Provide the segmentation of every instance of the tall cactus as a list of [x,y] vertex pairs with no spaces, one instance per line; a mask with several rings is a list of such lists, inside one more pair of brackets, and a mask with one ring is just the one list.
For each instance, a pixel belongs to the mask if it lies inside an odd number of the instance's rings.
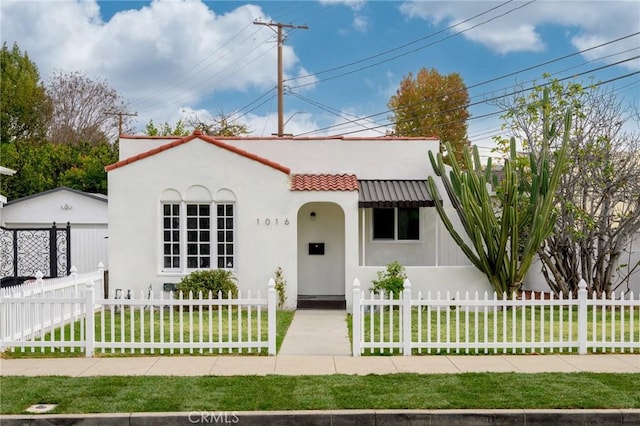
[[[549,121],[550,108],[549,93],[546,89],[540,106],[543,123],[543,139],[538,153],[532,149],[526,166],[518,165],[515,140],[511,139],[510,154],[504,165],[504,179],[499,184],[492,169],[491,158],[487,161],[486,167],[482,167],[476,146],[471,153],[466,147],[463,153],[464,171],[459,167],[456,161],[451,161],[451,166],[445,166],[442,153],[428,153],[435,174],[440,177],[449,199],[459,218],[470,244],[456,231],[442,204],[435,202],[438,214],[454,240],[473,264],[485,274],[500,297],[505,292],[511,295],[520,288],[536,252],[546,237],[551,234],[555,220],[554,197],[564,166],[571,122],[571,111],[566,111],[563,137],[552,171],[550,164],[550,144],[557,134],[556,126]],[[436,201],[441,199],[434,177],[428,176],[428,188],[431,195]],[[491,194],[488,183],[492,180],[498,190],[495,196]],[[447,143],[447,152],[452,152]]]

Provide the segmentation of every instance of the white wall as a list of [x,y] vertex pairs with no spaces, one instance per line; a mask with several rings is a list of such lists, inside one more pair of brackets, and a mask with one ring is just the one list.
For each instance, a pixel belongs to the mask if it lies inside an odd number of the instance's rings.
[[270,159],[292,169],[292,173],[355,173],[358,179],[425,179],[432,171],[428,156],[429,149],[437,152],[440,143],[436,140],[410,139],[329,139],[313,140],[281,139],[265,140],[229,139],[224,142],[260,156]]
[[[344,246],[342,250],[344,261],[344,286],[347,303],[351,306],[351,288],[354,278],[369,283],[383,267],[364,267],[360,265],[359,245],[362,237],[357,191],[290,191],[287,174],[238,154],[197,139],[109,171],[110,200],[109,207],[110,234],[109,239],[111,288],[145,290],[150,284],[157,292],[165,282],[178,282],[187,271],[172,273],[162,271],[160,195],[167,189],[172,189],[183,198],[192,185],[200,185],[213,195],[222,187],[234,192],[236,200],[236,271],[241,289],[264,289],[278,266],[282,268],[287,284],[287,307],[295,307],[298,293],[299,253],[306,251],[307,239],[317,235],[298,235],[299,220],[306,220],[306,207],[318,203],[333,203],[344,212]],[[424,179],[429,173],[428,149],[437,149],[438,141],[358,140],[225,140],[228,143],[292,169],[292,173],[354,173],[361,179]],[[485,277],[472,267],[416,267],[407,267],[416,289],[490,289]],[[416,246],[408,246],[403,258],[410,263],[432,262],[436,245],[433,221],[437,214],[434,209],[423,209],[423,231],[425,235],[418,258],[414,258]],[[134,145],[140,149],[139,140],[121,140],[121,148]],[[337,241],[335,236],[324,236],[327,242]],[[441,227],[440,234],[447,232]],[[368,241],[369,249],[375,251]]]
[[119,160],[126,159],[138,154],[142,153],[169,143],[180,138],[169,139],[164,137],[131,136],[129,137],[120,139],[119,148]]
[[[429,149],[435,152],[439,151],[439,141],[434,139],[402,138],[369,139],[353,138],[321,138],[317,139],[293,138],[215,138],[227,144],[231,145],[279,163],[292,169],[292,173],[341,173],[345,172],[356,173],[359,179],[425,179],[431,169],[428,154]],[[141,137],[120,138],[120,160],[122,160],[172,142],[177,139]],[[400,161],[388,161],[396,158]]]
[[107,225],[107,201],[87,196],[63,189],[59,189],[20,200],[13,200],[3,207],[2,219],[4,226],[33,226],[50,225],[54,221],[60,226],[69,222],[73,224],[94,224]]
[[[162,271],[162,253],[160,195],[167,189],[173,189],[184,197],[192,185],[200,185],[214,195],[221,189],[231,190],[235,195],[236,255],[235,271],[242,289],[264,289],[278,266],[282,268],[290,290],[296,288],[297,255],[296,250],[297,208],[289,190],[287,174],[216,146],[197,140],[108,172],[110,192],[109,215],[110,288],[144,290],[151,284],[155,292],[161,290],[163,283],[178,282],[188,271],[176,273]],[[295,295],[291,291],[288,302],[295,304]]]

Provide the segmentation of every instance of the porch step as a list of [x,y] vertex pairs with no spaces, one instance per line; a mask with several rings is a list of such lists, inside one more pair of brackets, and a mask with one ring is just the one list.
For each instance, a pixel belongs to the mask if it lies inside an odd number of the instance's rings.
[[298,295],[297,308],[300,309],[338,309],[342,310],[346,309],[346,301],[344,295]]

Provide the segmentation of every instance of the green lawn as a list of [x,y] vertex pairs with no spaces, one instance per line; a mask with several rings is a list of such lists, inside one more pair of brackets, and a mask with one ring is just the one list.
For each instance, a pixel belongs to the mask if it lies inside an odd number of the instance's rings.
[[624,374],[569,373],[537,374],[489,373],[470,373],[449,375],[426,375],[410,374],[355,376],[338,375],[324,376],[148,377],[96,377],[74,378],[49,376],[45,377],[3,377],[0,396],[2,414],[21,413],[32,403],[58,403],[54,413],[159,412],[190,411],[311,410],[348,409],[580,409],[607,409],[640,408],[640,375]]
[[[151,334],[152,315],[154,327],[153,331],[154,341],[159,341],[162,332],[165,341],[169,341],[171,335],[174,342],[209,341],[211,331],[211,341],[228,341],[231,335],[232,340],[238,341],[238,325],[237,316],[233,311],[229,321],[229,311],[226,307],[219,310],[193,311],[193,322],[188,311],[163,311],[161,317],[159,311],[144,311],[144,320],[141,320],[140,313],[137,309],[133,315],[129,309],[114,313],[110,311],[98,312],[94,315],[96,339],[107,342],[140,342],[143,335],[148,342]],[[266,349],[248,351],[226,350],[220,352],[216,349],[211,352],[207,349],[201,351],[197,349],[172,350],[167,349],[143,350],[139,349],[111,350],[96,349],[95,354],[99,356],[112,356],[191,354],[197,355],[210,354],[268,354]],[[62,357],[85,356],[80,348],[40,348],[16,347],[5,352],[6,357],[12,358],[27,357]],[[287,330],[293,318],[294,311],[276,311],[276,350],[279,350]],[[67,341],[72,334],[76,341],[80,339],[81,327],[79,321],[53,331],[54,340],[59,341],[63,335]],[[260,329],[262,341],[266,343],[268,326],[266,310],[260,315]],[[246,311],[243,311],[240,332],[243,339],[247,340],[249,319]],[[251,313],[252,336],[255,341],[258,326],[258,319],[255,310]],[[51,341],[51,332],[43,335],[42,340]],[[101,334],[103,323],[105,334]],[[220,318],[222,327],[217,324]]]
[[[459,307],[453,306],[448,309],[444,307],[438,310],[434,308],[430,310],[412,308],[412,341],[429,342],[480,342],[496,343],[505,342],[550,342],[553,335],[553,341],[567,341],[572,340],[577,341],[578,327],[576,307],[570,310],[556,307],[552,310],[547,306],[543,311],[538,307],[529,307],[496,311],[470,308],[468,312]],[[588,307],[588,341],[628,341],[640,342],[640,311],[636,308],[632,314],[628,308],[622,312],[618,309],[614,312],[598,308]],[[400,325],[401,321],[399,310],[395,308],[392,316],[390,309],[386,306],[382,320],[379,312],[364,314],[364,342],[394,341],[401,342]],[[399,354],[401,349],[371,350],[366,348],[364,355]],[[414,349],[412,353],[456,353],[456,349]],[[551,352],[549,348],[532,348],[528,349],[517,349],[515,353],[532,352]],[[352,317],[348,316],[349,335],[352,340]],[[497,348],[496,353],[513,353],[512,349]],[[469,353],[485,353],[483,349],[470,349]],[[593,352],[608,352],[607,347]],[[489,348],[486,352],[494,354],[494,348]],[[459,353],[465,353],[465,349],[460,349]],[[621,323],[625,325],[621,332]]]

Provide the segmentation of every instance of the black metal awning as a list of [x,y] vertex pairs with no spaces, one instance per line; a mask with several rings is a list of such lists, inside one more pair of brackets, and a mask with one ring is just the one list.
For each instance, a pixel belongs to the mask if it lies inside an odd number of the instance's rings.
[[403,207],[433,207],[435,204],[427,189],[427,184],[426,180],[358,180],[359,192],[359,208],[380,208]]

